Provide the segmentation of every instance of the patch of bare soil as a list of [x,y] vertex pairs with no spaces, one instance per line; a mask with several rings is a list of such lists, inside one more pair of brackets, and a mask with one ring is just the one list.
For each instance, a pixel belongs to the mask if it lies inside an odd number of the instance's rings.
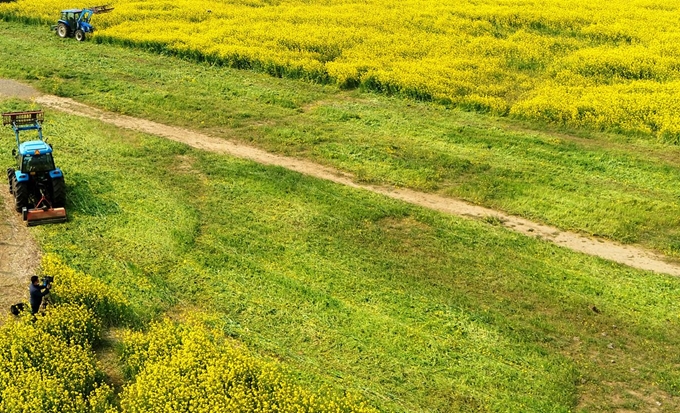
[[33,99],[43,94],[30,86],[12,80],[4,79],[0,79],[0,95],[7,97],[14,98],[26,99],[28,100]]
[[655,272],[680,276],[680,265],[667,262],[660,256],[639,247],[623,245],[606,240],[592,238],[496,211],[439,195],[424,193],[408,189],[355,183],[352,175],[305,160],[272,154],[254,147],[181,128],[169,126],[146,120],[103,111],[77,102],[71,99],[29,92],[26,86],[8,80],[0,81],[0,94],[17,93],[17,97],[29,96],[38,104],[67,113],[94,119],[120,127],[158,136],[186,144],[197,149],[230,155],[263,164],[280,166],[300,173],[351,187],[367,190],[409,203],[453,215],[489,220],[500,223],[507,228],[526,235],[539,238],[576,251],[610,260],[636,268]]
[[[581,388],[577,411],[608,411],[618,413],[631,413],[638,412],[661,413],[677,412],[677,407],[673,402],[672,396],[665,392],[654,388],[630,390],[625,383],[602,382],[604,383],[593,384],[585,388]],[[608,405],[605,407],[601,405],[604,400]]]

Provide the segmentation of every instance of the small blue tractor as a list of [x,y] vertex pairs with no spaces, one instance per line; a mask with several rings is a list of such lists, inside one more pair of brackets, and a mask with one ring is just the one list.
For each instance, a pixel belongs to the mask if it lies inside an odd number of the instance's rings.
[[[66,189],[62,171],[55,166],[52,154],[52,146],[44,141],[42,131],[42,123],[44,119],[43,111],[30,111],[2,113],[3,125],[11,125],[15,133],[17,148],[13,150],[17,167],[7,169],[7,173],[10,193],[14,196],[16,212],[22,212],[22,217],[28,227],[47,223],[65,222],[67,218],[65,209],[66,195]],[[37,131],[38,140],[21,142],[19,136],[21,131]]]
[[93,33],[95,29],[90,23],[91,18],[95,14],[107,13],[113,10],[113,7],[106,5],[102,6],[98,6],[81,9],[73,9],[63,10],[61,13],[61,18],[56,25],[52,26],[52,29],[55,30],[59,37],[63,38],[72,37],[79,41],[84,41],[87,33]]

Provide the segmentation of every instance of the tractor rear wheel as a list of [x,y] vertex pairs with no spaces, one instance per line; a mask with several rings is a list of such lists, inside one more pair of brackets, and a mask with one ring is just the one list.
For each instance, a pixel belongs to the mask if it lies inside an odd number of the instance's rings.
[[69,34],[70,31],[67,25],[63,23],[59,23],[58,27],[57,28],[57,33],[59,37],[64,38],[68,37],[70,33]]
[[14,188],[15,206],[15,210],[20,213],[24,207],[29,207],[29,193],[28,182],[19,182],[14,179],[13,184]]
[[66,190],[65,183],[63,177],[52,180],[52,199],[50,200],[53,207],[57,208],[61,208],[65,206],[66,198]]
[[85,40],[85,32],[82,30],[78,29],[75,33],[75,38],[76,40],[81,42]]
[[7,169],[7,173],[9,189],[10,194],[13,194],[13,179],[15,175],[15,169],[13,168],[9,168]]

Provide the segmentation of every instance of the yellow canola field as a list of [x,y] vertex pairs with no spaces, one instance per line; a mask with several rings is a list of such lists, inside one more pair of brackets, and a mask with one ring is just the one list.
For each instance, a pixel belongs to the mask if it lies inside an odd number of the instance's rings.
[[[680,3],[651,0],[499,0],[400,0],[154,0],[140,1],[113,0],[114,12],[93,17],[99,40],[142,46],[246,68],[255,68],[280,76],[291,76],[334,82],[346,87],[360,87],[440,101],[469,109],[575,126],[649,133],[671,143],[680,143]],[[56,22],[60,9],[87,5],[68,0],[20,1],[0,5],[0,14],[38,17],[44,21]]]

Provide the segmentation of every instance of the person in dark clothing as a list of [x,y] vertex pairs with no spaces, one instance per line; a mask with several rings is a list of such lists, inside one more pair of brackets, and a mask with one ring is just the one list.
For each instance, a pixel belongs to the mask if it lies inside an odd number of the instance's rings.
[[43,297],[50,293],[51,284],[46,285],[48,286],[41,285],[38,276],[31,276],[31,285],[29,286],[30,296],[30,303],[32,311],[34,315],[39,312],[43,299]]

